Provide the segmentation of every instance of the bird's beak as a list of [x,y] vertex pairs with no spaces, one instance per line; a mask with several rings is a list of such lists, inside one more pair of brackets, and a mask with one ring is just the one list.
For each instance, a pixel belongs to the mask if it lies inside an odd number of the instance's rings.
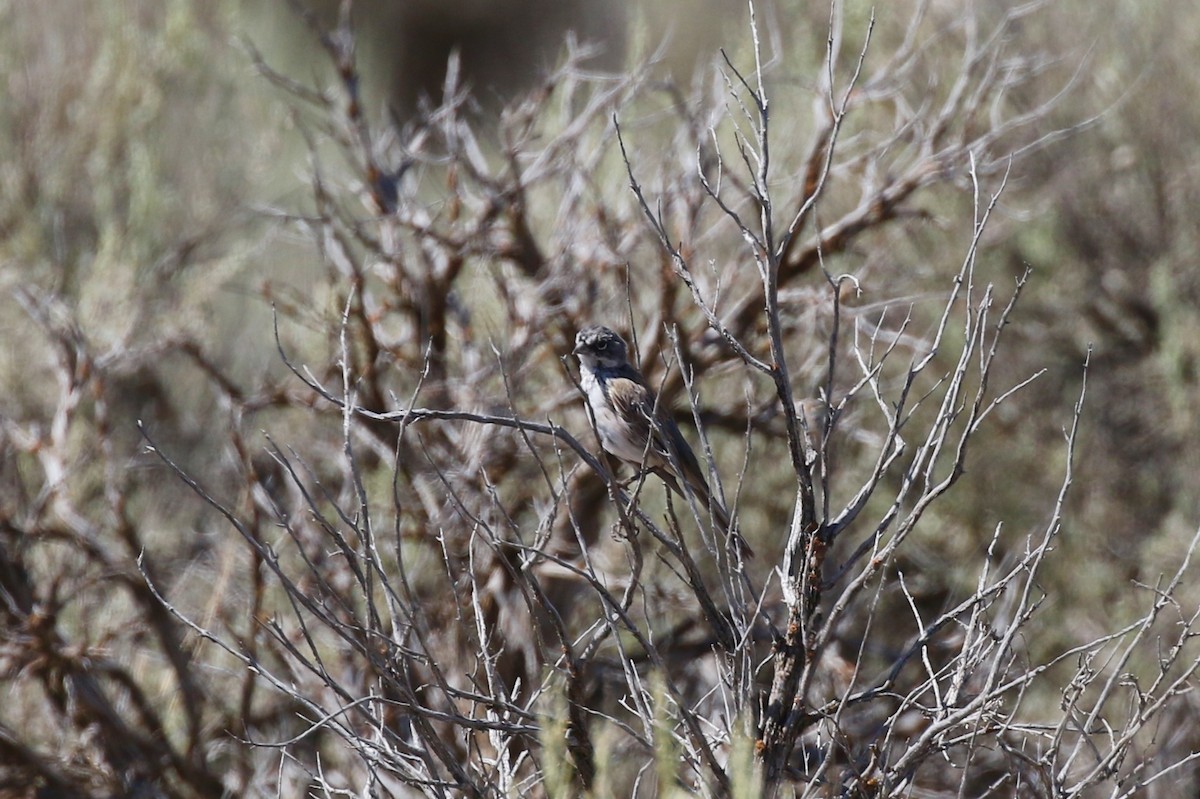
[[572,351],[572,353],[578,355],[583,348],[583,344],[581,342],[577,342],[575,346]]

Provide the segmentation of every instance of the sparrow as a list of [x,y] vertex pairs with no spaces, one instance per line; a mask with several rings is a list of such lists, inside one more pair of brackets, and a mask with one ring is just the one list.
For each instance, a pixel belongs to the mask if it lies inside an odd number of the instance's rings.
[[[679,483],[681,478],[704,509],[708,508],[723,531],[730,534],[730,518],[727,511],[711,491],[696,456],[673,420],[657,406],[655,394],[639,371],[629,362],[627,345],[619,335],[607,327],[596,325],[579,330],[573,352],[580,360],[581,385],[594,419],[603,449],[623,461],[656,474],[673,491],[686,499],[687,495]],[[735,543],[745,557],[753,557],[753,552],[740,535],[732,533]]]

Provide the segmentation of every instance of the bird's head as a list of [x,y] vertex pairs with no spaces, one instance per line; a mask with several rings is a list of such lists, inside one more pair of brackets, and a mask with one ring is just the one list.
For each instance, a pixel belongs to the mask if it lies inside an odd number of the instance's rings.
[[604,326],[595,325],[584,328],[577,333],[575,346],[573,352],[588,369],[619,367],[627,362],[627,347],[625,341],[614,331]]

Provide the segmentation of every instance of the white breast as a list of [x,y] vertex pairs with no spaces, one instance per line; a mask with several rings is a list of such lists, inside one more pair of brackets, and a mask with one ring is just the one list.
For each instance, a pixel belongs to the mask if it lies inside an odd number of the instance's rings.
[[630,435],[629,426],[620,419],[611,409],[605,395],[601,382],[590,369],[581,369],[581,384],[593,413],[602,445],[606,451],[625,461],[641,465],[646,455],[646,441],[635,441]]

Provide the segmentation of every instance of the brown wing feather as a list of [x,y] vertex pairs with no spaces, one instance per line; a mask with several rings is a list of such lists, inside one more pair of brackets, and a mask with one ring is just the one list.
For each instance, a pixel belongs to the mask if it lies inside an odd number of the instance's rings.
[[631,426],[631,436],[644,443],[653,430],[653,436],[645,458],[645,465],[652,469],[664,468],[675,473],[677,464],[689,486],[702,498],[707,498],[709,493],[708,486],[696,456],[673,420],[655,407],[656,399],[654,392],[643,383],[632,378],[611,379],[608,396],[619,416]]
[[[686,495],[676,478],[677,471],[682,469],[682,476],[695,496],[700,510],[711,509],[715,520],[722,531],[730,534],[745,558],[754,558],[754,552],[740,535],[731,531],[729,514],[712,494],[696,455],[673,420],[663,412],[655,412],[655,394],[638,376],[632,376],[610,379],[607,395],[616,413],[629,424],[631,437],[642,445],[645,467],[655,472],[671,490],[682,497]],[[646,437],[651,437],[650,447],[645,447]]]
[[[610,400],[622,418],[631,422],[636,421],[636,434],[641,442],[653,430],[653,439],[645,460],[646,466],[656,472],[672,490],[681,496],[686,496],[675,478],[679,472],[697,498],[702,507],[707,508],[712,500],[710,489],[697,457],[674,421],[660,408],[656,413],[655,394],[647,385],[631,378],[623,378],[612,382],[609,392]],[[714,501],[712,505],[722,527],[728,528],[728,516],[719,503]]]
[[[661,444],[660,436],[652,434],[651,418],[654,404],[654,393],[643,383],[631,377],[620,377],[607,380],[606,393],[616,415],[626,426],[632,449],[637,451],[636,462],[644,462],[646,467],[653,469],[661,467],[665,462],[666,451]],[[645,445],[649,439],[650,447]]]

